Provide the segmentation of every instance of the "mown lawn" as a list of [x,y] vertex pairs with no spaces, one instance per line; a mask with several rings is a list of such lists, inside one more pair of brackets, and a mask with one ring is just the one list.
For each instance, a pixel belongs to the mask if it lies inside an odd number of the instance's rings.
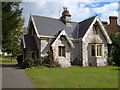
[[118,67],[114,67],[110,66],[112,67],[108,66],[110,67],[80,67],[62,68],[45,68],[47,69],[33,68],[25,69],[25,70],[27,74],[36,86],[38,88],[118,88]]
[[12,62],[10,57],[3,57],[1,58],[0,59],[0,64],[4,65],[9,64],[17,64],[17,61],[15,57],[12,57]]

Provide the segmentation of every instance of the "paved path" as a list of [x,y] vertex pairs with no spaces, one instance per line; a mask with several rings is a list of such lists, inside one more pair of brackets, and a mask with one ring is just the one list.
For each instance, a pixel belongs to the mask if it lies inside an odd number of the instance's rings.
[[22,68],[21,70],[19,66],[18,68],[16,65],[6,65],[2,66],[2,88],[35,88],[35,87],[30,79],[29,79]]

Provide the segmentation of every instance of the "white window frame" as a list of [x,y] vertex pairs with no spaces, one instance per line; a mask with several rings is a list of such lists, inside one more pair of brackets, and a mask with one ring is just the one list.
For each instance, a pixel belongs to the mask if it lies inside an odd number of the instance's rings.
[[[90,57],[93,58],[102,58],[104,54],[103,51],[104,51],[103,48],[103,44],[90,44]],[[98,56],[97,49],[98,51],[97,46],[101,45],[101,54],[102,55]],[[95,46],[95,56],[92,56],[92,46]]]

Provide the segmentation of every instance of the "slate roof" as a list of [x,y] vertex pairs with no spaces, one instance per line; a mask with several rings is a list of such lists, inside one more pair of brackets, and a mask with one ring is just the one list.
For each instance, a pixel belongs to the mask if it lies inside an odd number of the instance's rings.
[[95,17],[92,17],[83,21],[79,23],[79,31],[78,38],[82,38],[85,34],[89,28],[91,24],[95,18],[97,16],[93,16]]
[[94,20],[96,16],[90,18],[81,22],[71,22],[70,25],[65,25],[61,20],[47,17],[40,16],[34,15],[32,15],[35,25],[38,31],[39,35],[52,36],[57,34],[55,33],[57,33],[63,29],[65,30],[69,38],[82,38],[85,34],[93,21]]
[[38,31],[39,35],[52,36],[59,32],[59,31],[64,29],[66,32],[68,36],[68,37],[73,38],[74,36],[74,34],[72,34],[73,30],[77,28],[76,27],[78,24],[78,22],[72,22],[71,21],[70,26],[65,25],[61,20],[47,17],[40,16],[32,15],[35,25]]
[[37,47],[34,37],[29,35],[24,35],[23,42],[25,46],[24,48],[37,48]]

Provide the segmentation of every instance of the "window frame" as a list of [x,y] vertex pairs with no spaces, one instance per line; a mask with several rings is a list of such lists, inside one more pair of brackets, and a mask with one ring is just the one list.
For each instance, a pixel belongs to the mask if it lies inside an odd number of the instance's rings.
[[[103,48],[103,44],[90,44],[90,57],[93,58],[102,58],[104,55],[103,50],[104,52]],[[92,56],[92,46],[95,46],[95,56]],[[100,46],[99,52],[101,52],[99,54],[102,54],[100,55],[98,55],[98,51],[98,46]]]
[[[66,47],[62,45],[61,45],[59,46],[58,47],[58,56],[64,58],[66,57]],[[63,51],[63,49],[64,49],[64,50]]]

